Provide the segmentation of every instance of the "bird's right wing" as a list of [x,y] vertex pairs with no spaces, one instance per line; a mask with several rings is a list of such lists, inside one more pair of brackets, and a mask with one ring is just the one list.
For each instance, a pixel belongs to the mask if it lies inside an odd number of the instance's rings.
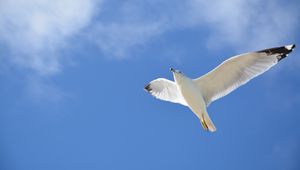
[[181,94],[175,82],[163,78],[159,78],[157,79],[152,81],[147,85],[146,85],[144,89],[152,95],[157,98],[163,100],[175,103],[183,104],[181,105],[187,106],[185,100]]
[[246,83],[253,78],[263,73],[275,65],[282,59],[286,57],[293,49],[295,46],[294,44],[285,46],[267,49],[255,52],[247,53],[232,57],[225,61],[216,68],[205,75],[194,80],[201,90],[202,93],[207,105],[211,102],[216,100],[228,94],[240,86]]

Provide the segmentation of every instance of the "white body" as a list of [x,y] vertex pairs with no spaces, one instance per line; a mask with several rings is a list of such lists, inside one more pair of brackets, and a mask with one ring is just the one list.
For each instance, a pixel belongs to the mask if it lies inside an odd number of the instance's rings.
[[186,77],[179,83],[178,84],[176,80],[177,87],[178,86],[181,93],[186,102],[191,110],[200,118],[202,113],[206,112],[206,105],[201,92],[199,88],[197,88],[195,83],[190,79]]
[[174,72],[174,79],[177,86],[188,107],[192,110],[201,121],[201,123],[204,129],[209,130],[213,132],[216,131],[216,128],[209,117],[209,116],[206,109],[206,103],[202,94],[201,90],[193,80],[179,73]]

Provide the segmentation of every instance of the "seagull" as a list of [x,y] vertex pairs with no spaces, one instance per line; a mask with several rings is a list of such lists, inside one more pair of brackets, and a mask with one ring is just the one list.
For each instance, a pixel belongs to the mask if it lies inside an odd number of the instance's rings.
[[216,127],[210,118],[207,112],[207,108],[212,102],[225,96],[246,83],[253,78],[265,72],[287,56],[295,48],[295,44],[294,44],[284,46],[266,49],[258,51],[246,53],[234,56],[226,60],[214,69],[206,74],[196,79],[192,79],[184,75],[181,71],[170,68],[170,70],[173,74],[174,81],[171,81],[164,78],[159,78],[152,81],[144,87],[145,90],[158,99],[180,104],[188,107],[193,112],[194,112],[199,119],[204,130],[212,132],[216,132]]

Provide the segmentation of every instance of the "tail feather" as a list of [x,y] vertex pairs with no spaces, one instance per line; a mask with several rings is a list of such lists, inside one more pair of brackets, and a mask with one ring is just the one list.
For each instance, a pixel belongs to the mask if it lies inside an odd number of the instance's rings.
[[214,132],[216,131],[216,127],[215,126],[211,120],[208,114],[209,113],[204,113],[203,115],[202,113],[201,119],[201,123],[203,127],[205,130],[210,130],[208,131]]

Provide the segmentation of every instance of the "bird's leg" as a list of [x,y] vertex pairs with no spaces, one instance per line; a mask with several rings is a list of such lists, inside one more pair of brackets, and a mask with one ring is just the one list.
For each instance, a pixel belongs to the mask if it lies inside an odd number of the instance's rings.
[[208,127],[202,114],[200,121],[201,121],[201,124],[205,131],[206,130],[207,132],[208,128]]

